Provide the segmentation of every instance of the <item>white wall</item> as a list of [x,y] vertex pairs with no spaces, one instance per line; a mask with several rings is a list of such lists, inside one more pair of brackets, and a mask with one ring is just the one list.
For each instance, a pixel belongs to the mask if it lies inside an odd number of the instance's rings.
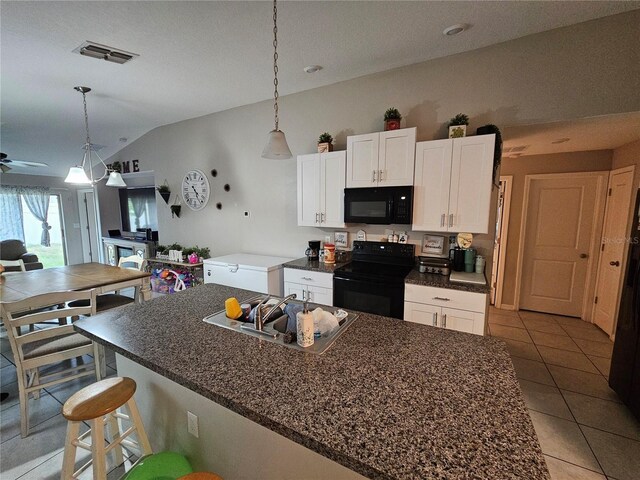
[[[486,123],[494,123],[501,127],[537,123],[640,110],[640,96],[628,94],[639,90],[640,62],[637,38],[640,10],[631,12],[531,36],[470,52],[397,69],[283,97],[280,102],[281,129],[285,132],[294,156],[315,151],[316,137],[326,130],[334,135],[337,149],[344,149],[348,135],[382,130],[382,116],[386,108],[396,106],[404,115],[403,126],[417,126],[419,140],[445,138],[445,121],[460,111],[472,117],[469,132]],[[184,205],[180,219],[172,219],[169,208],[158,196],[160,239],[165,244],[173,241],[210,247],[214,256],[240,251],[300,257],[309,239],[323,239],[325,230],[296,226],[296,158],[280,161],[260,159],[260,154],[273,123],[271,100],[259,103],[156,128],[111,157],[109,161],[139,159],[142,170],[153,169],[160,184],[166,177],[174,193],[178,193],[182,177],[188,169],[196,168],[208,173],[214,168],[218,170],[217,178],[210,178],[213,192],[209,205],[201,212],[192,212]],[[493,234],[479,237],[479,244],[487,255],[492,245]],[[383,233],[385,227],[366,227],[374,239]],[[251,210],[251,218],[244,219],[243,210]],[[232,187],[228,194],[222,190],[226,182]],[[415,233],[409,238],[415,242],[422,233]],[[222,210],[215,209],[216,202],[222,202]]]

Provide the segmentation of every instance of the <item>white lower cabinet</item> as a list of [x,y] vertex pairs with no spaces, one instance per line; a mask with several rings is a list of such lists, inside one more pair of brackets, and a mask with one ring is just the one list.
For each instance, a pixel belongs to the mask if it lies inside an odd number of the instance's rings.
[[481,335],[485,335],[486,327],[486,318],[488,295],[478,293],[408,284],[405,287],[404,320],[459,331]]
[[333,275],[329,273],[286,268],[284,270],[284,291],[285,295],[296,294],[298,300],[307,301],[323,305],[333,306]]

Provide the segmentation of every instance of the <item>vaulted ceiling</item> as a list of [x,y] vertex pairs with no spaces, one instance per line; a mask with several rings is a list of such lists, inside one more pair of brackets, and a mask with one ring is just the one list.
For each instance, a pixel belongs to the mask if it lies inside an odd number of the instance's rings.
[[[268,1],[246,2],[171,1],[93,2],[41,2],[3,1],[1,7],[1,149],[14,160],[48,162],[50,168],[26,169],[15,168],[15,172],[63,175],[71,164],[80,160],[84,140],[81,95],[72,89],[78,84],[94,88],[88,98],[92,142],[105,146],[101,153],[104,158],[157,126],[264,100],[272,96],[272,3]],[[279,3],[280,95],[298,92],[376,72],[467,51],[548,30],[638,8],[638,2],[521,1],[505,2],[301,2],[283,1]],[[72,51],[88,40],[141,55],[129,63],[120,65],[82,56]],[[458,23],[467,23],[470,29],[457,36],[443,36],[443,28]],[[304,66],[319,64],[324,68],[315,74],[303,73]]]

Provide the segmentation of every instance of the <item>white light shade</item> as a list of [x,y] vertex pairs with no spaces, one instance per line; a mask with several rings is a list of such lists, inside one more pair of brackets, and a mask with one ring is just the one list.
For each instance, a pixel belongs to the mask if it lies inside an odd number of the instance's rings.
[[79,167],[80,166],[70,167],[69,173],[65,179],[65,183],[81,184],[85,184],[89,185],[91,182],[83,168]]
[[112,171],[114,172],[111,172],[108,179],[106,183],[107,186],[116,187],[125,187],[127,186],[122,177],[120,173],[118,172]]
[[262,158],[271,159],[288,159],[292,157],[292,154],[288,146],[284,133],[279,130],[274,130],[269,133],[268,142],[262,153]]

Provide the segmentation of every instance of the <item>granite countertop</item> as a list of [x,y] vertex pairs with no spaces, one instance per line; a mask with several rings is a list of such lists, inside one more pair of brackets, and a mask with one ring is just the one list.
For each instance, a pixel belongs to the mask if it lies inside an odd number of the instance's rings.
[[458,283],[450,281],[448,276],[438,274],[420,273],[417,268],[414,268],[405,279],[405,284],[411,284],[466,291],[476,293],[489,294],[491,290],[490,285],[482,285]]
[[305,257],[303,257],[283,264],[284,268],[289,268],[312,271],[318,272],[329,273],[333,274],[336,269],[344,265],[349,262],[337,262],[334,264],[326,264],[322,262],[316,261],[310,261]]
[[222,309],[226,297],[249,298],[255,293],[210,283],[140,304],[108,311],[74,323],[75,329],[121,354],[251,420],[365,476],[378,479],[436,478],[441,479],[506,478],[550,479],[505,343],[495,339],[362,313],[325,354],[315,356],[202,322],[203,317]]

